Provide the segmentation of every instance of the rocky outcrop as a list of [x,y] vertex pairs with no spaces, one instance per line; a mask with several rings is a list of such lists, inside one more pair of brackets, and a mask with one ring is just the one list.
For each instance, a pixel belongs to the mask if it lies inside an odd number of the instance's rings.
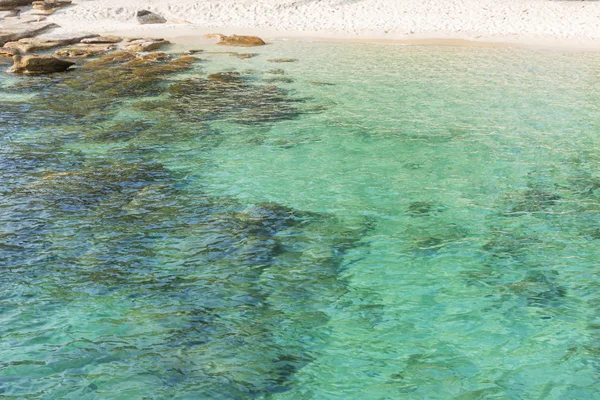
[[88,34],[86,35],[82,35],[70,36],[66,35],[62,36],[29,38],[21,39],[14,42],[8,42],[3,47],[17,50],[22,54],[38,50],[46,50],[78,43],[84,39],[91,38],[98,36],[93,34]]
[[0,57],[9,57],[11,58],[15,55],[19,54],[18,51],[10,48],[0,48]]
[[15,41],[25,38],[30,38],[41,34],[51,29],[58,27],[56,24],[47,22],[21,21],[19,19],[19,22],[13,23],[2,22],[2,26],[0,28],[0,46],[1,46],[8,42]]
[[10,72],[20,74],[47,74],[65,71],[76,63],[73,62],[59,59],[54,57],[42,56],[27,56],[23,57],[19,55],[15,55],[13,58],[13,67],[8,71]]
[[234,46],[247,47],[258,46],[262,46],[266,44],[262,39],[256,36],[252,36],[234,35],[228,36],[220,34],[210,34],[203,36],[208,39],[212,39],[216,38],[219,39],[218,45]]
[[54,54],[55,57],[64,58],[88,58],[100,55],[112,50],[113,50],[117,47],[113,45],[106,44],[104,45],[80,45],[57,50]]
[[99,37],[88,38],[81,40],[81,43],[88,44],[115,44],[120,42],[124,39],[123,38],[116,36],[97,36]]
[[141,10],[137,12],[136,17],[139,24],[162,24],[167,22],[167,20],[161,16],[147,10]]
[[163,39],[135,39],[123,48],[125,50],[133,52],[145,52],[157,50],[165,45],[170,44],[170,42]]
[[17,7],[27,6],[33,3],[33,0],[0,0],[0,10],[10,10]]
[[37,15],[50,15],[60,8],[68,6],[73,3],[69,0],[45,0],[41,1],[33,1],[32,6],[32,14]]

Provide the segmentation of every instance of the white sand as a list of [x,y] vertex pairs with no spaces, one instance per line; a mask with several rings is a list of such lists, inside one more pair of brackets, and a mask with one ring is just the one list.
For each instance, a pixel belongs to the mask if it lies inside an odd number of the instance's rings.
[[[96,32],[139,31],[147,34],[151,31],[167,36],[176,36],[179,32],[208,31],[245,33],[267,31],[274,37],[289,34],[326,37],[343,37],[383,39],[452,38],[473,40],[517,42],[521,41],[554,40],[563,43],[583,44],[600,47],[600,1],[554,0],[202,0],[74,0],[75,5],[59,11],[49,18],[63,27],[62,31],[91,31]],[[139,26],[135,19],[135,12],[140,9],[146,9],[159,13],[171,22],[163,26]]]

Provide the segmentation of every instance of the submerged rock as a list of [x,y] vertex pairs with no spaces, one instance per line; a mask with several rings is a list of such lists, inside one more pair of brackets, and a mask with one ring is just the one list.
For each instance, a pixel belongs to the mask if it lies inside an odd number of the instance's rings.
[[242,83],[241,74],[237,72],[219,72],[221,73],[216,73],[208,75],[208,79],[215,82],[230,83]]
[[231,118],[239,123],[246,124],[252,124],[279,121],[294,118],[301,114],[296,104],[304,100],[290,98],[286,91],[273,86],[259,86],[250,83],[237,72],[224,72],[209,75],[208,79],[196,78],[185,79],[176,82],[168,89],[169,99],[163,100],[138,102],[138,108],[154,112],[159,111],[169,115],[176,115],[184,121],[197,122],[223,118]]
[[539,189],[530,189],[517,196],[514,203],[510,206],[507,215],[520,215],[530,213],[535,213],[544,212],[555,205],[561,198],[559,195]]
[[136,54],[132,53],[134,52],[120,50],[103,56],[95,60],[90,61],[83,66],[83,68],[90,69],[102,68],[105,67],[112,66],[136,59]]
[[335,84],[327,82],[319,81],[308,81],[309,84],[317,86],[335,86]]
[[23,57],[19,55],[15,55],[13,58],[13,65],[9,72],[20,74],[46,74],[65,71],[75,64],[75,63],[53,57],[43,56],[27,56]]
[[433,203],[428,202],[424,202],[414,202],[410,203],[407,209],[406,214],[413,216],[426,216],[435,213],[443,212],[444,208],[440,206]]
[[292,78],[283,76],[275,76],[277,77],[272,77],[263,79],[263,82],[268,83],[292,83],[295,81]]
[[300,60],[293,58],[278,58],[274,59],[269,59],[266,61],[273,63],[290,63],[297,62]]
[[161,16],[155,13],[151,12],[147,10],[139,10],[136,14],[136,18],[139,24],[163,24],[167,22],[167,20]]

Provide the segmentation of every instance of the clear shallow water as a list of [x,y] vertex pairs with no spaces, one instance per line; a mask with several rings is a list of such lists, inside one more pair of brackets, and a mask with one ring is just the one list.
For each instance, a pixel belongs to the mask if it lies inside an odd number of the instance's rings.
[[[451,48],[282,42],[258,50],[260,56],[244,60],[220,54],[200,55],[207,61],[182,74],[150,76],[141,80],[117,68],[104,75],[95,70],[52,79],[21,79],[2,75],[0,226],[0,397],[21,398],[408,399],[596,399],[599,374],[600,157],[599,56],[509,49]],[[208,74],[236,70],[242,76],[207,80]],[[266,59],[295,56],[299,63],[272,64]],[[125,85],[115,85],[114,76],[123,73]]]

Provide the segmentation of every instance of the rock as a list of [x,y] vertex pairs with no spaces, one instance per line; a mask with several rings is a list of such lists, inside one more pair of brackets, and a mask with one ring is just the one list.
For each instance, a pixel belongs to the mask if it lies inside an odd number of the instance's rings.
[[69,0],[45,0],[41,1],[33,1],[32,6],[32,15],[50,15],[60,8],[68,6],[73,3]]
[[190,56],[185,56],[173,60],[169,63],[172,65],[179,66],[190,66],[195,63],[202,62],[203,60],[196,57]]
[[21,23],[20,19],[18,23],[5,23],[3,20],[3,24],[0,28],[0,45],[3,45],[8,42],[17,41],[24,38],[28,38],[36,36],[51,29],[58,27],[55,23],[26,21]]
[[318,81],[308,81],[309,84],[317,86],[335,86],[335,84],[326,82]]
[[282,69],[273,69],[265,72],[269,74],[280,75],[284,75],[285,73],[286,72]]
[[231,55],[240,59],[246,59],[253,58],[259,55],[260,54],[254,53],[235,53]]
[[11,10],[16,7],[28,6],[29,5],[33,3],[33,0],[0,0],[0,10]]
[[139,57],[136,59],[143,61],[143,63],[152,62],[156,62],[169,60],[171,58],[167,53],[161,52],[155,52],[147,54],[146,54]]
[[207,52],[204,54],[217,54],[228,55],[242,59],[247,59],[255,57],[259,55],[258,53],[247,53],[227,52]]
[[99,55],[107,52],[116,48],[114,45],[81,45],[73,47],[57,50],[54,54],[55,57],[72,58],[87,58]]
[[131,61],[136,59],[136,55],[134,53],[126,51],[117,51],[103,56],[96,60],[93,60],[83,65],[83,68],[89,69],[104,68],[115,65]]
[[0,48],[0,57],[8,57],[12,58],[15,55],[19,54],[17,50],[10,48],[6,48],[2,47],[4,48]]
[[100,36],[96,37],[88,38],[82,40],[81,43],[88,44],[115,44],[120,42],[124,39],[123,38],[116,36]]
[[262,46],[266,44],[261,38],[254,36],[248,36],[234,35],[228,36],[217,34],[213,34],[209,35],[205,35],[206,38],[218,38],[221,40],[216,44],[220,45],[235,46],[245,47],[258,46]]
[[241,82],[241,74],[237,72],[219,72],[221,73],[216,73],[208,75],[208,79],[214,82],[227,83],[236,83]]
[[293,58],[279,58],[275,59],[269,59],[266,61],[273,63],[288,63],[297,62],[300,60]]
[[26,53],[38,50],[46,50],[58,47],[70,45],[77,43],[84,39],[97,36],[98,35],[88,34],[87,35],[65,36],[67,35],[51,37],[49,36],[45,37],[29,38],[21,39],[15,42],[8,42],[2,47],[7,48],[15,49],[22,53]]
[[204,52],[204,50],[198,49],[192,49],[184,52],[184,54],[186,54],[191,55],[200,53]]
[[76,63],[73,62],[59,59],[54,57],[42,56],[27,56],[23,57],[19,55],[15,55],[13,58],[13,66],[9,71],[9,72],[21,74],[46,74],[65,71]]
[[293,79],[285,76],[274,76],[276,77],[267,78],[263,79],[263,82],[268,83],[274,84],[275,83],[293,83],[294,81]]
[[141,10],[137,12],[136,16],[138,23],[143,24],[162,24],[167,22],[167,20],[161,16],[157,14],[151,12],[147,10]]
[[164,45],[170,44],[170,42],[162,39],[139,39],[131,41],[128,45],[124,47],[125,50],[133,52],[146,52],[153,51],[158,49]]

